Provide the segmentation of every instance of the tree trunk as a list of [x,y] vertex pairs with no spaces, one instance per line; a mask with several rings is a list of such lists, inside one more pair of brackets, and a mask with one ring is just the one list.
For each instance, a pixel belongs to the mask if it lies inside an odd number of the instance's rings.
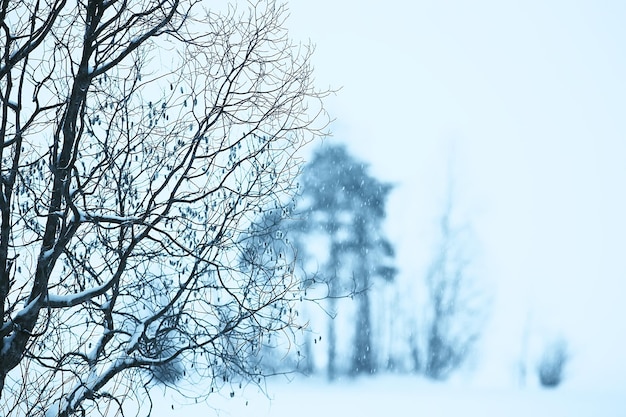
[[372,342],[371,309],[369,295],[371,283],[367,250],[368,246],[365,227],[365,221],[362,219],[358,219],[355,227],[357,250],[358,255],[356,261],[358,266],[356,271],[355,278],[357,281],[357,293],[356,298],[358,302],[352,370],[352,374],[367,373],[374,373],[375,369],[372,350]]

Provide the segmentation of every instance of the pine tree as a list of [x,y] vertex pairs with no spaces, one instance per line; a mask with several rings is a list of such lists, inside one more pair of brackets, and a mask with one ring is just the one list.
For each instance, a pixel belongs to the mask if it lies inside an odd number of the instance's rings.
[[[322,279],[328,286],[329,312],[336,312],[338,298],[351,292],[357,303],[357,318],[355,325],[352,359],[350,366],[350,374],[373,373],[376,368],[372,332],[371,292],[374,278],[393,280],[395,269],[387,265],[394,254],[392,246],[384,237],[381,230],[382,221],[385,217],[385,203],[392,186],[379,181],[368,174],[366,165],[353,158],[343,146],[329,146],[320,149],[305,168],[302,177],[302,199],[305,207],[301,209],[303,219],[297,227],[302,247],[307,233],[321,232],[329,237],[329,258],[322,271]],[[337,376],[337,339],[335,322],[332,318],[328,323],[328,375],[331,380]]]

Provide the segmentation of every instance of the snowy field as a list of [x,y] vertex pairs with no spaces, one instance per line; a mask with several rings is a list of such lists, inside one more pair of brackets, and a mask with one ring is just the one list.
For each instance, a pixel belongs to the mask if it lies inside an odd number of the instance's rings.
[[451,384],[437,384],[413,377],[382,377],[369,379],[347,380],[329,384],[321,380],[295,380],[290,383],[275,380],[269,384],[270,396],[265,396],[255,387],[251,387],[234,397],[213,396],[211,405],[203,404],[183,405],[168,391],[154,401],[157,407],[153,416],[160,417],[256,416],[288,417],[379,416],[482,416],[514,417],[518,416],[581,417],[599,416],[604,417],[626,417],[626,390],[578,390],[565,387],[553,390],[543,390],[538,388],[516,389],[503,389],[468,387]]

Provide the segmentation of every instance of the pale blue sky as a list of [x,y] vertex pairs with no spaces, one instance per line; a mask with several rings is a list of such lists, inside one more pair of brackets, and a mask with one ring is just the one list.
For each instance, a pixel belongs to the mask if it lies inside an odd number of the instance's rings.
[[371,164],[374,174],[398,185],[390,203],[388,232],[396,242],[403,281],[407,282],[422,273],[433,245],[433,225],[444,198],[448,161],[453,161],[459,211],[474,227],[477,243],[477,261],[494,290],[495,302],[480,371],[498,381],[510,379],[526,317],[531,313],[533,331],[539,343],[544,336],[560,332],[570,339],[575,355],[571,379],[581,384],[606,383],[626,387],[626,357],[622,354],[626,338],[626,201],[624,197],[626,177],[626,3],[615,1],[343,1],[319,0],[315,2],[291,0],[289,25],[293,38],[313,41],[317,46],[314,62],[319,86],[343,87],[327,104],[335,120],[333,140],[346,142],[352,151]]

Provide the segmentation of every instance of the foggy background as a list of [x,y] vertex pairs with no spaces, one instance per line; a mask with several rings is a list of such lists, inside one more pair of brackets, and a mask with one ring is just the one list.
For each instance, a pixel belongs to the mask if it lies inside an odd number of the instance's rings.
[[[626,338],[623,248],[626,229],[623,183],[626,176],[624,135],[625,87],[624,22],[626,7],[618,2],[404,2],[290,1],[291,16],[287,22],[294,39],[316,44],[314,62],[318,86],[340,89],[326,104],[333,118],[331,144],[343,143],[358,158],[369,165],[372,175],[395,186],[389,196],[385,232],[396,248],[397,285],[411,293],[425,274],[436,248],[438,220],[445,204],[449,183],[453,184],[454,208],[459,219],[473,230],[472,263],[491,292],[490,318],[467,377],[480,384],[507,386],[516,384],[518,365],[526,333],[529,356],[538,355],[545,343],[557,336],[567,340],[571,353],[566,382],[574,386],[626,387],[626,361],[622,350]],[[530,364],[529,381],[533,379],[534,365]]]
[[2,204],[3,324],[0,335],[0,415],[82,415],[232,416],[506,415],[623,416],[626,411],[625,197],[626,6],[615,2],[530,1],[344,1],[262,0],[144,4],[93,1],[74,7],[65,3],[6,3],[0,83],[3,139]]

